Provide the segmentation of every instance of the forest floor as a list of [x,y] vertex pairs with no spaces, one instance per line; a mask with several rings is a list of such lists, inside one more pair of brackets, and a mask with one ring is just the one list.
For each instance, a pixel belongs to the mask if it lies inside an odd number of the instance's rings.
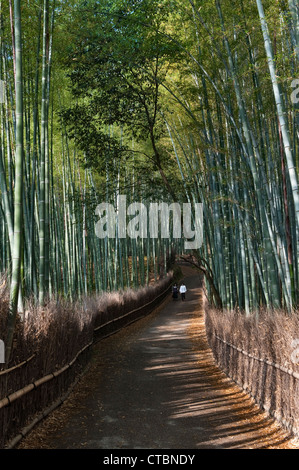
[[298,441],[294,439],[256,406],[251,398],[245,393],[216,366],[205,335],[204,313],[201,300],[202,292],[199,286],[199,278],[192,269],[187,267],[183,269],[188,290],[185,301],[168,299],[153,313],[116,334],[96,344],[90,366],[74,391],[64,403],[37,427],[19,445],[19,449],[298,449]]

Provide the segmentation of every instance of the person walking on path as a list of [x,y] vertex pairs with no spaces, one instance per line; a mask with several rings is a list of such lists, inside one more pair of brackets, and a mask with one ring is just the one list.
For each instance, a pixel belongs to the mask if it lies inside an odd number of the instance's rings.
[[179,289],[180,292],[182,301],[185,300],[185,294],[187,291],[186,285],[183,282],[180,287],[180,291]]
[[178,298],[178,287],[176,283],[175,283],[172,288],[172,296],[174,300]]

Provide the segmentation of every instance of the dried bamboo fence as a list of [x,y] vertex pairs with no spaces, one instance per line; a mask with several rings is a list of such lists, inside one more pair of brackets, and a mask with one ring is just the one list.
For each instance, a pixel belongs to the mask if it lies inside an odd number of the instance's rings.
[[[275,319],[270,319],[263,324],[263,334],[268,337],[268,342],[262,338],[261,326],[257,320],[251,321],[241,315],[236,315],[237,319],[235,327],[227,328],[228,321],[222,313],[215,314],[208,311],[206,313],[206,327],[209,344],[213,352],[215,361],[222,370],[247,393],[253,398],[256,403],[287,430],[299,437],[299,364],[295,364],[287,358],[291,356],[291,351],[288,347],[279,324],[274,329]],[[294,320],[294,327],[293,334],[298,334],[298,316]],[[292,323],[291,318],[288,323]],[[261,337],[257,340],[259,334]]]
[[[41,366],[40,354],[33,353],[25,360],[7,369],[0,371],[0,447],[13,448],[36,424],[64,401],[87,368],[91,354],[93,344],[129,325],[153,311],[170,293],[170,286],[173,281],[173,275],[169,274],[158,286],[150,286],[151,288],[143,289],[140,296],[136,295],[135,299],[130,298],[130,302],[126,302],[126,291],[123,295],[123,303],[111,301],[104,311],[97,312],[90,324],[90,331],[84,331],[80,339],[76,330],[73,343],[81,348],[67,360],[51,372],[38,378],[38,374],[46,368]],[[62,344],[56,344],[58,349]]]

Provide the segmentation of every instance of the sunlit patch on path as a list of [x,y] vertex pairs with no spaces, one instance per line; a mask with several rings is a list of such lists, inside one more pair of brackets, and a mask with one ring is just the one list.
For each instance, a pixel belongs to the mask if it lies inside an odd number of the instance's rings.
[[159,312],[155,313],[97,345],[91,369],[67,402],[48,419],[39,429],[23,442],[23,447],[57,448],[140,449],[175,449],[224,448],[228,449],[249,448],[294,448],[294,441],[260,410],[253,401],[217,368],[206,339],[198,276],[192,273],[186,280],[188,291],[186,301],[169,301]]

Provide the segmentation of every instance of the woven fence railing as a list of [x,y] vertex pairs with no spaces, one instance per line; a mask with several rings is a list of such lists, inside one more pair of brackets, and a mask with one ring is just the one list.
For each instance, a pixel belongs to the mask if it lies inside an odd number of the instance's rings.
[[20,368],[28,364],[35,356],[35,354],[34,354],[29,357],[29,358],[14,366],[8,369],[7,369],[0,371],[0,379],[1,381],[1,377],[10,373],[15,370]]
[[213,351],[214,357],[217,364],[223,371],[247,393],[253,398],[255,402],[286,429],[291,432],[296,436],[299,436],[299,373],[289,368],[265,358],[257,356],[229,342],[215,334],[211,335],[214,339],[210,345]]
[[[117,315],[113,318],[94,327],[92,340],[77,352],[73,359],[58,369],[44,376],[28,382],[25,386],[13,391],[0,399],[0,447],[10,448],[15,447],[20,440],[42,419],[62,403],[69,394],[86,369],[90,358],[90,351],[93,344],[109,336],[150,313],[170,294],[170,285],[173,279],[170,275],[164,289],[153,299],[124,314]],[[11,368],[0,371],[0,380],[7,380],[10,374],[19,374],[30,375],[33,371],[26,371],[26,367],[33,363],[34,355]]]
[[250,353],[230,343],[216,335],[215,336],[216,338],[223,343],[227,345],[231,348],[234,349],[245,356],[256,361],[261,362],[262,362],[283,372],[293,377],[298,380],[299,380],[299,373],[291,369],[289,369],[277,363],[273,363],[273,362],[267,359],[259,357],[257,357]]

